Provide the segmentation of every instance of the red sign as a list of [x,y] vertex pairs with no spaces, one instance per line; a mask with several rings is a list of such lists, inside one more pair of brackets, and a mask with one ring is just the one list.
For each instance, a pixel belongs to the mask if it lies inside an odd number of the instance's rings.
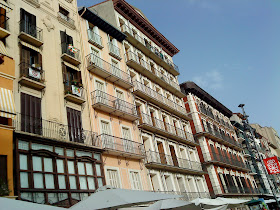
[[272,157],[264,159],[263,160],[265,165],[268,172],[268,174],[275,174],[280,173],[280,166],[278,160],[276,156]]

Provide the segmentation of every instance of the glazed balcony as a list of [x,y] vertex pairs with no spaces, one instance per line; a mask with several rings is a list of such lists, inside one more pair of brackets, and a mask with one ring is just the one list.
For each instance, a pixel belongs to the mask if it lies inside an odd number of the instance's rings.
[[141,113],[140,118],[139,127],[141,128],[160,135],[179,141],[183,143],[188,144],[193,146],[197,146],[199,144],[195,143],[195,142],[192,134],[185,131],[170,124],[153,117],[144,113]]
[[83,104],[85,101],[84,90],[81,84],[76,83],[78,82],[71,81],[64,84],[65,95],[64,96],[65,100],[66,100],[79,105]]
[[102,37],[96,33],[91,30],[93,29],[88,29],[88,41],[92,44],[99,48],[100,49],[104,48],[103,47],[103,44]]
[[183,196],[179,198],[179,200],[190,201],[191,201],[197,198],[211,198],[210,193],[208,192],[188,192],[172,191],[155,191],[153,192],[168,194]]
[[60,12],[57,13],[57,18],[59,21],[60,22],[65,25],[66,25],[71,28],[74,29],[75,29],[75,21],[68,16],[65,15]]
[[29,43],[30,44],[35,46],[36,47],[41,47],[39,46],[43,45],[43,30],[39,28],[35,25],[30,23],[30,22],[23,20],[22,20],[19,22],[20,30],[19,38],[24,41]]
[[202,132],[200,132],[194,135],[196,137],[204,136],[208,138],[210,138],[225,145],[235,149],[239,151],[243,150],[242,146],[239,142],[232,139],[229,136],[223,135],[219,132],[217,130],[209,129],[208,127],[208,131],[206,130]]
[[106,134],[102,134],[98,136],[102,143],[102,147],[105,151],[107,154],[120,156],[125,157],[133,158],[137,159],[141,159],[145,158],[145,154],[144,145],[141,143],[126,139]]
[[109,52],[110,55],[119,60],[123,59],[122,58],[120,52],[120,48],[119,48],[113,44],[109,42],[108,44]]
[[162,108],[186,120],[191,120],[191,119],[187,114],[185,107],[178,104],[167,98],[156,91],[152,89],[137,81],[134,81],[133,84],[134,88],[133,89],[133,93],[141,98],[145,99],[145,100],[157,105]]
[[76,48],[72,46],[74,45],[66,43],[61,43],[62,53],[61,58],[65,61],[76,66],[80,64],[81,63],[80,60],[80,50],[79,50]]
[[33,64],[31,65],[27,63],[22,62],[19,66],[20,68],[20,76],[19,83],[22,85],[33,88],[33,89],[40,90],[44,89],[46,87],[45,84],[44,71],[43,71],[41,66],[37,64]]
[[184,97],[185,95],[181,92],[180,87],[178,84],[170,79],[165,75],[164,74],[153,67],[143,59],[141,58],[136,54],[130,51],[125,54],[126,62],[126,63],[129,67],[134,69],[142,74],[148,78],[152,81],[158,84],[180,98]]
[[179,69],[177,65],[176,65],[171,61],[165,58],[164,57],[162,53],[156,50],[157,49],[153,47],[146,41],[140,36],[132,31],[128,26],[124,24],[124,25],[121,26],[121,31],[127,35],[127,40],[136,47],[141,50],[144,54],[152,59],[159,65],[166,69],[172,74],[175,76],[179,75]]
[[87,63],[87,69],[93,73],[124,88],[128,89],[134,86],[132,84],[130,75],[115,66],[104,60],[94,54],[90,54],[86,57]]
[[236,157],[231,156],[216,152],[212,152],[212,151],[209,153],[203,153],[205,164],[213,164],[234,169],[247,172],[250,171],[250,168],[245,164],[241,158],[240,156],[239,159],[236,155]]
[[136,107],[135,105],[127,102],[116,97],[99,90],[96,90],[91,93],[92,103],[93,108],[97,109],[122,118],[133,121],[138,119],[139,118],[137,114]]
[[202,167],[200,162],[192,161],[174,156],[169,155],[152,151],[147,151],[146,154],[146,167],[160,169],[162,169],[175,172],[177,173],[192,174],[200,175],[204,174]]
[[25,115],[17,113],[16,117],[13,121],[13,125],[15,129],[15,132],[27,135],[35,135],[41,138],[69,142],[78,143],[101,148],[101,144],[100,139],[97,138],[97,134],[94,132],[80,128],[70,127],[72,126],[65,125],[61,123],[51,121],[40,118],[36,118],[32,116]]
[[8,22],[9,18],[6,15],[0,14],[0,39],[3,39],[9,36],[10,35]]

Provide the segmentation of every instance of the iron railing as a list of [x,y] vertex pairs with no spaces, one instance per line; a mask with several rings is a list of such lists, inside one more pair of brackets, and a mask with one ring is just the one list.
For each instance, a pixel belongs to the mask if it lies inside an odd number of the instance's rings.
[[20,32],[23,32],[41,41],[43,40],[43,30],[35,25],[30,23],[30,22],[23,20],[22,19],[19,23],[20,28]]
[[197,198],[210,198],[210,193],[208,192],[188,192],[172,191],[155,191],[153,192],[161,193],[177,195],[182,196],[182,197],[178,199],[180,200],[191,201]]
[[63,55],[64,53],[74,58],[79,61],[80,59],[80,50],[76,48],[74,48],[72,44],[65,43],[61,43],[62,53]]
[[133,52],[130,51],[125,54],[126,61],[131,61],[131,60],[139,64],[147,70],[151,72],[159,78],[164,81],[171,86],[178,90],[180,90],[180,86],[174,81],[172,80],[166,75],[162,72],[158,70],[152,66],[147,62],[143,59],[141,58]]
[[147,94],[151,97],[154,98],[162,103],[166,104],[167,105],[173,109],[179,111],[179,112],[187,114],[186,109],[182,106],[167,98],[161,94],[154,90],[149,87],[146,86],[138,81],[134,81],[133,83],[134,87],[134,91],[139,90]]
[[5,15],[1,14],[0,15],[0,27],[6,30],[9,30],[9,28],[8,25],[9,27],[8,22],[9,18]]
[[74,83],[70,81],[70,82],[65,83],[64,85],[65,95],[70,94],[80,98],[85,99],[84,91],[83,87],[80,86],[80,87],[74,84],[72,84]]
[[109,42],[108,44],[109,50],[110,53],[115,56],[119,58],[121,58],[120,53],[120,49],[112,43]]
[[121,111],[121,112],[136,116],[137,116],[136,106],[133,104],[127,102],[114,96],[108,94],[104,92],[99,90],[96,90],[91,93],[92,103],[92,105],[99,104],[100,104],[113,108],[113,109]]
[[131,78],[129,74],[123,71],[117,67],[104,60],[92,53],[86,56],[87,63],[87,67],[95,66],[102,69],[103,70],[113,75],[118,78],[123,80],[128,83],[131,83]]
[[144,156],[145,154],[144,146],[142,143],[136,142],[131,140],[118,137],[106,134],[101,134],[98,136],[102,143],[102,148],[104,149],[108,149],[121,152],[134,154]]
[[131,35],[137,40],[141,43],[148,49],[156,55],[162,60],[165,62],[175,70],[179,73],[179,69],[177,65],[176,65],[171,61],[170,60],[165,58],[162,53],[157,50],[157,48],[151,46],[146,40],[136,33],[133,33],[133,30],[126,25],[124,24],[120,27],[122,32],[127,32]]
[[38,64],[35,64],[31,65],[28,63],[21,62],[19,65],[20,67],[20,75],[21,77],[25,77],[41,83],[44,83],[45,78],[44,77],[44,72]]
[[43,119],[41,118],[36,118],[32,116],[19,113],[17,113],[16,117],[13,121],[13,125],[16,132],[22,132],[39,135],[44,138],[48,138],[52,139],[65,141],[69,141],[86,144],[87,145],[101,147],[100,139],[97,138],[97,134],[94,132],[80,128],[78,128],[71,126],[65,125],[61,123]]
[[[222,194],[242,194],[242,195],[251,194],[259,194],[261,193],[259,189],[255,188],[250,188],[247,186],[243,187],[245,186],[222,186],[223,189]],[[214,188],[215,195],[216,194],[221,194],[219,191],[221,191],[221,187],[217,186],[212,188]]]
[[176,167],[181,168],[198,171],[202,171],[202,167],[200,162],[188,160],[188,159],[179,158],[175,156],[165,154],[152,151],[146,151],[146,159],[147,163],[157,163],[162,164],[168,166],[172,166]]
[[148,125],[156,127],[158,129],[163,130],[174,135],[179,136],[182,138],[186,139],[189,141],[195,142],[192,134],[182,129],[176,127],[170,124],[151,116],[146,114],[142,112],[141,115],[140,121],[140,125],[143,124],[148,124]]
[[91,30],[93,29],[88,29],[88,35],[89,41],[93,43],[98,45],[99,46],[103,47],[102,41],[102,37],[96,33]]
[[58,14],[58,17],[64,20],[70,24],[73,25],[75,24],[75,21],[69,17],[65,15],[60,12],[56,13]]

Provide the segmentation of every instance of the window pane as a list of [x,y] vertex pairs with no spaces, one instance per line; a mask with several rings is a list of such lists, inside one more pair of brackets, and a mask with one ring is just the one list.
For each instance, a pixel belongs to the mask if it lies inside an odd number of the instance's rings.
[[80,193],[81,199],[82,200],[86,199],[88,197],[88,193]]
[[47,172],[53,172],[53,163],[51,158],[44,158],[44,171]]
[[58,175],[58,179],[59,189],[66,189],[65,176],[63,175]]
[[74,151],[72,150],[67,149],[66,151],[66,155],[70,157],[74,157]]
[[22,192],[21,195],[20,194],[22,200],[24,200],[33,201],[32,197],[32,193],[26,193]]
[[28,188],[29,186],[28,177],[28,173],[26,172],[20,172],[20,178],[21,188]]
[[70,188],[71,189],[77,189],[76,183],[76,179],[75,176],[69,176]]
[[83,175],[85,175],[85,172],[84,163],[80,162],[78,162],[78,174]]
[[33,166],[33,170],[36,171],[42,171],[42,158],[41,157],[33,156],[32,158]]
[[68,198],[68,194],[66,193],[58,193],[58,197],[59,201],[62,201],[67,199]]
[[76,200],[80,201],[80,197],[79,193],[71,193],[71,197]]
[[43,149],[53,152],[53,147],[48,145],[45,145],[33,143],[32,142],[31,147],[33,150],[38,150]]
[[45,179],[46,189],[54,189],[54,176],[51,174],[45,174]]
[[98,187],[102,187],[103,186],[103,182],[102,178],[97,178],[98,183]]
[[64,173],[64,161],[60,159],[57,159],[57,172],[60,173]]
[[92,153],[88,152],[80,151],[76,151],[76,155],[80,157],[83,156],[85,156],[92,157]]
[[29,150],[29,143],[24,141],[19,141],[18,144],[18,148],[22,150]]
[[33,193],[33,201],[36,203],[40,203],[41,204],[45,203],[45,200],[44,193]]
[[87,175],[93,175],[93,168],[91,163],[86,163],[86,171]]
[[27,170],[28,169],[27,164],[27,155],[24,155],[20,154],[20,169],[23,170]]
[[55,152],[60,155],[63,156],[64,154],[63,148],[55,147]]
[[100,164],[96,164],[96,172],[97,176],[101,176],[101,169]]
[[74,166],[74,162],[72,161],[68,161],[68,173],[71,174],[75,174]]
[[94,154],[94,158],[98,160],[100,160],[100,154]]
[[51,204],[58,202],[58,195],[55,193],[48,193],[48,202]]
[[34,178],[34,188],[44,188],[43,181],[43,175],[39,173],[35,173],[33,174]]
[[86,178],[88,179],[88,185],[89,189],[94,190],[95,188],[94,178],[90,177]]
[[87,186],[86,177],[79,177],[80,183],[80,189],[87,189]]

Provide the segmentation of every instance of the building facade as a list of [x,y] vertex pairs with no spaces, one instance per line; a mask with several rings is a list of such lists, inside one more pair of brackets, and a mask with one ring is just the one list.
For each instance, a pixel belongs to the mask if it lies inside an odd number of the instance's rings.
[[187,95],[184,99],[187,112],[192,116],[191,127],[196,140],[199,144],[198,151],[200,159],[207,173],[206,178],[207,184],[212,197],[220,196],[233,197],[247,196],[250,197],[258,194],[256,182],[253,177],[248,173],[250,170],[245,162],[247,161],[242,152],[243,149],[237,138],[234,128],[229,120],[233,113],[227,108],[193,82],[186,82],[181,85],[181,90]]
[[191,118],[187,115],[183,101],[184,94],[180,90],[178,81],[179,69],[173,62],[172,57],[180,51],[158,31],[152,25],[140,10],[132,6],[123,0],[109,0],[93,6],[89,8],[95,10],[102,17],[111,24],[122,31],[127,36],[122,45],[121,50],[124,55],[125,70],[130,75],[132,82],[132,86],[130,90],[132,93],[131,97],[135,98],[136,111],[139,119],[136,125],[140,129],[139,137],[141,142],[143,142],[146,155],[145,163],[142,167],[146,168],[147,184],[150,190],[157,191],[181,194],[188,200],[198,197],[209,197],[208,190],[203,174],[204,174],[197,154],[196,145],[197,145],[192,136],[189,122]]

